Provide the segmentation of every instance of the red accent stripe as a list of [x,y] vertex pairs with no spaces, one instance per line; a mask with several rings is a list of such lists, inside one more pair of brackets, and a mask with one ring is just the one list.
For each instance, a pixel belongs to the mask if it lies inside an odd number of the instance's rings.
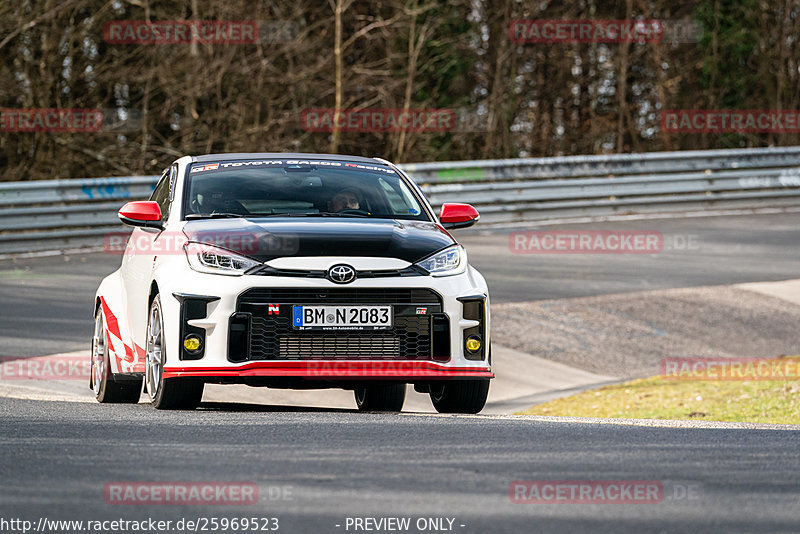
[[106,326],[110,333],[121,339],[121,334],[117,318],[113,313],[107,303],[104,297],[101,296],[100,298],[103,311],[106,321]]
[[134,348],[136,355],[137,363],[140,364],[144,364],[146,355],[145,353],[145,349],[137,344],[134,343]]
[[134,356],[133,349],[126,344],[123,343],[125,354],[124,360],[129,363],[135,362],[134,361]]
[[122,360],[116,353],[111,342],[110,336],[108,332],[106,332],[106,341],[110,356],[116,359],[117,365],[117,369],[121,369]]
[[494,374],[485,368],[469,367],[446,367],[430,362],[359,362],[345,361],[337,362],[325,361],[294,361],[270,362],[253,362],[236,367],[173,367],[164,369],[163,378],[189,377],[299,377],[324,379],[333,378],[362,378],[366,379],[397,378],[411,379],[418,378],[469,377],[493,378]]

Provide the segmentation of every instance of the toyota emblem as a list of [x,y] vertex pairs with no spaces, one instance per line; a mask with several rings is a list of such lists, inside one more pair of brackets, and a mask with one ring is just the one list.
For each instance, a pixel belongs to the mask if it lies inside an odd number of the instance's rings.
[[332,266],[328,271],[328,279],[333,282],[339,284],[344,284],[352,282],[356,277],[356,271],[351,266],[343,264]]

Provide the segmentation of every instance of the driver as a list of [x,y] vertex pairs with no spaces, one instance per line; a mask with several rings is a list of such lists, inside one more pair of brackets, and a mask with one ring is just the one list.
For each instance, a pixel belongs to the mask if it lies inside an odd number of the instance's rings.
[[352,189],[342,189],[331,197],[328,203],[328,210],[331,212],[339,212],[348,209],[361,209],[356,191]]

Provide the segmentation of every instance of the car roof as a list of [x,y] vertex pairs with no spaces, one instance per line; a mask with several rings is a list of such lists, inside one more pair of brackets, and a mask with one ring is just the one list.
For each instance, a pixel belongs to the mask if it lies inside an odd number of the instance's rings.
[[192,156],[192,163],[200,163],[226,161],[248,159],[308,159],[310,158],[322,160],[337,161],[344,161],[373,164],[385,165],[385,163],[377,159],[358,156],[306,153],[225,153],[223,154],[211,154],[196,156]]

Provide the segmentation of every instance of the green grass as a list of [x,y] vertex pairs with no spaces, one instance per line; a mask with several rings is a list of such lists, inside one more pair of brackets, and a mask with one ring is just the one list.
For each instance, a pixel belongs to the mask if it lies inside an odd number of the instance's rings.
[[532,407],[519,414],[532,415],[612,418],[675,419],[786,424],[800,424],[800,380],[793,378],[782,380],[754,380],[750,381],[718,380],[689,381],[657,376],[604,387]]
[[28,277],[32,274],[28,271],[20,269],[11,269],[9,270],[0,270],[0,276],[10,278],[23,278]]

